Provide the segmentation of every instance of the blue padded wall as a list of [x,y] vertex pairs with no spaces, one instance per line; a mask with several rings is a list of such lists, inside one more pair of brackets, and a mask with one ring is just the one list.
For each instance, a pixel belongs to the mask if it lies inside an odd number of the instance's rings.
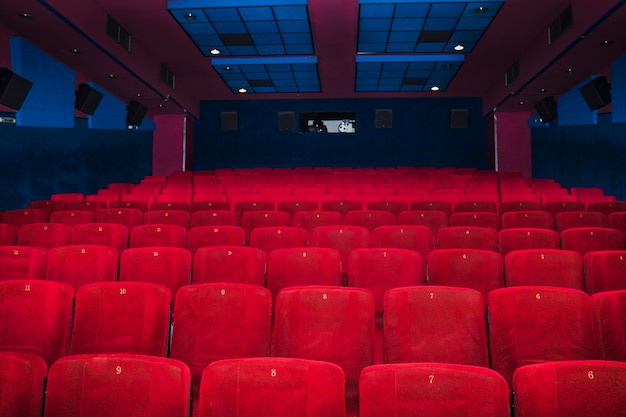
[[[481,100],[476,98],[450,99],[369,99],[295,100],[205,101],[201,103],[201,116],[195,127],[194,142],[194,170],[228,167],[362,166],[371,167],[396,166],[474,167],[488,169],[487,123],[481,116]],[[296,112],[296,125],[299,112],[357,112],[357,132],[353,134],[335,134],[301,133],[297,131],[278,131],[277,112],[292,112]],[[449,129],[449,109],[468,109],[468,127],[464,129]],[[220,112],[239,111],[239,131],[221,131]],[[389,129],[375,129],[375,113],[376,109],[391,109],[393,113],[393,127]]]
[[566,93],[561,96],[558,100],[558,115],[557,122],[559,126],[593,125],[597,124],[597,111],[591,111],[579,89],[594,78],[589,78]]
[[74,127],[75,72],[20,37],[12,36],[10,40],[12,70],[16,73],[31,81],[33,85],[21,109],[17,112],[16,120],[17,126],[30,126],[70,128]]
[[613,195],[622,200],[626,200],[626,172],[624,168],[626,149],[626,125],[611,123],[611,114],[598,114],[598,125],[576,126],[549,126],[545,128],[533,128],[531,132],[532,144],[532,167],[533,177],[540,178],[553,178],[566,187],[578,186],[603,187],[606,194]]
[[112,129],[125,130],[127,129],[126,120],[126,104],[106,91],[102,88],[93,83],[87,83],[91,86],[95,88],[103,94],[102,99],[93,115],[88,116],[88,125],[90,129]]
[[614,123],[626,123],[626,53],[611,63],[611,91],[613,119],[612,119]]
[[70,192],[94,193],[100,188],[104,188],[109,182],[139,182],[143,177],[152,173],[152,132],[99,130],[88,129],[86,119],[76,119],[76,129],[57,128],[21,127],[14,125],[0,124],[0,181],[2,188],[0,195],[0,210],[20,208],[26,207],[30,201],[49,198],[51,193]]

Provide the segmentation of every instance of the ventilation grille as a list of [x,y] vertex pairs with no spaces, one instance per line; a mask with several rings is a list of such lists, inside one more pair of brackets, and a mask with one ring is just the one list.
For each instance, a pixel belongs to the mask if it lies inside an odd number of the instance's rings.
[[175,89],[175,77],[173,73],[162,64],[160,66],[160,80],[167,84],[169,86],[173,89]]
[[510,85],[513,81],[519,77],[520,73],[520,65],[519,60],[518,60],[513,63],[513,65],[506,71],[505,76],[505,84],[506,86]]
[[554,42],[572,25],[573,21],[572,7],[571,3],[552,23],[549,27],[548,32],[548,44],[552,44]]
[[131,47],[131,36],[127,30],[126,30],[116,21],[109,15],[107,17],[107,34],[110,36],[120,45],[126,50],[130,53]]

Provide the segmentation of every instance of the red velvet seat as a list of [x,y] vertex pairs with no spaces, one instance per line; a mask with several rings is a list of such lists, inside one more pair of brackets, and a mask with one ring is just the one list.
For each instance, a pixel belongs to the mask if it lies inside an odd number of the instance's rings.
[[218,361],[211,364],[203,371],[200,393],[199,417],[217,417],[256,416],[291,417],[295,416],[312,417],[345,417],[344,374],[340,367],[329,362],[290,358],[244,358]]
[[130,233],[129,247],[134,248],[160,246],[166,246],[182,248],[187,248],[188,234],[187,228],[180,225],[172,224],[145,224],[134,227]]
[[626,363],[597,360],[579,360],[570,361],[551,362],[525,366],[518,369],[513,376],[514,403],[515,417],[521,417],[563,416],[574,417],[598,417],[622,415],[626,409]]
[[66,210],[62,211],[56,211],[51,214],[49,219],[50,223],[60,223],[68,226],[72,226],[76,224],[87,223],[94,223],[96,217],[95,212],[86,210]]
[[366,289],[326,286],[287,287],[279,293],[276,301],[274,334],[272,352],[272,356],[318,360],[334,363],[343,369],[346,379],[346,405],[348,410],[356,410],[358,403],[358,383],[361,370],[365,367],[373,364],[374,336],[374,303],[372,293]]
[[398,225],[409,225],[426,226],[430,228],[435,236],[440,228],[449,226],[449,216],[445,211],[428,210],[423,211],[411,211],[401,212],[398,216]]
[[585,287],[587,292],[591,295],[600,292],[626,289],[626,250],[618,250],[614,251],[600,251],[587,253],[583,258]]
[[192,255],[190,251],[184,248],[164,246],[152,246],[154,247],[130,248],[124,251],[120,257],[119,278],[120,282],[128,281],[145,282],[163,285],[169,289],[174,298],[179,288],[190,284],[191,278]]
[[114,281],[117,279],[119,255],[116,249],[110,246],[94,245],[69,245],[51,249],[48,253],[46,279],[54,281],[64,282],[72,285],[75,291],[82,285],[98,282]]
[[184,363],[173,359],[131,354],[110,354],[108,355],[80,355],[70,356],[54,364],[49,370],[44,417],[117,416],[176,417],[190,417],[190,371]]
[[167,351],[169,336],[171,292],[164,286],[142,282],[102,282],[81,286],[76,293],[74,324],[70,349],[71,354],[130,353],[157,356],[165,356]]
[[162,224],[177,225],[188,229],[190,225],[191,214],[185,210],[151,210],[143,214],[143,225],[158,224]]
[[395,215],[389,211],[369,210],[361,210],[357,211],[351,211],[345,214],[345,225],[353,225],[365,227],[372,232],[378,227],[383,226],[388,226],[397,225],[397,221]]
[[533,199],[523,200],[517,199],[515,200],[501,201],[499,205],[499,213],[502,215],[509,212],[522,211],[538,211],[542,210],[542,204],[537,200]]
[[450,226],[455,227],[464,226],[491,228],[498,231],[501,229],[501,220],[499,214],[491,212],[459,212],[451,215],[449,220]]
[[383,299],[386,291],[393,288],[422,285],[424,281],[424,273],[422,257],[419,252],[411,250],[395,248],[363,248],[354,250],[350,253],[349,260],[348,286],[367,289],[372,292],[374,299],[375,313],[383,313]]
[[69,284],[54,281],[36,280],[11,280],[9,281],[0,281],[0,309],[3,313],[0,317],[0,350],[27,353],[36,355],[42,358],[49,366],[61,357],[67,354],[70,341],[74,292]]
[[267,285],[274,299],[283,288],[295,286],[322,285],[338,286],[342,284],[341,267],[341,255],[339,251],[329,248],[305,247],[303,248],[287,248],[274,250],[267,256]]
[[28,246],[9,245],[7,246],[0,246],[0,280],[13,280],[18,279],[41,280],[45,279],[48,260],[48,250],[44,248]]
[[478,201],[472,200],[470,201],[464,201],[458,202],[453,205],[453,209],[452,213],[484,212],[498,213],[498,204],[493,201]]
[[244,283],[265,286],[266,255],[264,251],[257,248],[241,246],[214,246],[199,248],[193,256],[192,275],[192,284],[223,282]]
[[34,223],[24,224],[19,227],[17,239],[17,245],[42,247],[48,249],[55,247],[67,245],[71,244],[71,238],[72,228],[63,224],[57,223]]
[[538,210],[536,211],[514,211],[505,213],[501,215],[502,227],[503,229],[516,228],[534,228],[554,230],[554,216],[548,211]]
[[238,226],[201,226],[193,227],[187,232],[188,247],[194,254],[199,249],[204,247],[219,246],[244,246],[245,242],[245,234],[244,229]]
[[427,257],[428,273],[428,285],[470,288],[477,290],[482,294],[484,302],[486,303],[489,292],[495,289],[504,287],[504,266],[502,256],[496,252],[472,249],[437,249],[430,252]]
[[38,220],[38,222],[47,222],[52,212],[65,210],[67,207],[67,202],[60,200],[36,200],[28,203],[28,209],[42,210],[46,212],[46,218]]
[[530,249],[560,249],[561,244],[559,234],[554,230],[531,228],[514,228],[510,229],[504,229],[499,232],[500,252],[504,257],[512,251]]
[[489,250],[499,252],[499,248],[498,231],[490,228],[463,226],[453,227],[441,228],[437,234],[437,249],[444,249],[463,248],[470,249]]
[[0,414],[4,416],[39,417],[43,416],[44,381],[47,375],[47,364],[39,356],[22,353],[12,352],[0,352],[0,390],[2,397]]
[[577,252],[555,249],[529,249],[510,252],[504,259],[506,279],[506,286],[551,286],[578,289],[584,291],[582,259]]
[[444,362],[489,367],[489,361],[485,317],[485,304],[481,294],[474,289],[436,286],[393,288],[386,293],[384,301],[384,338],[383,359],[385,363],[418,362]]
[[11,245],[16,245],[18,232],[18,227],[12,224],[4,223],[0,223],[0,246]]
[[233,226],[238,226],[238,221],[237,212],[226,210],[199,210],[191,213],[191,227],[206,226],[213,226],[217,225],[222,226],[226,225]]
[[610,360],[620,361],[622,362],[626,361],[626,317],[623,312],[626,305],[626,290],[616,290],[596,293],[591,298],[594,320],[600,353],[600,358]]
[[96,223],[108,223],[121,224],[126,226],[130,232],[134,227],[142,224],[143,218],[143,211],[136,208],[108,208],[99,210],[96,214]]
[[537,363],[568,360],[582,360],[595,359],[599,357],[595,338],[590,297],[584,292],[569,288],[521,286],[494,290],[488,296],[491,368],[501,373],[510,385],[515,370],[523,366]]
[[246,242],[250,243],[250,236],[253,229],[260,227],[286,227],[291,226],[292,222],[291,216],[289,213],[276,211],[264,211],[249,211],[242,214],[241,221],[241,225],[245,232],[246,238]]
[[135,209],[139,210],[143,213],[147,212],[150,206],[154,200],[154,196],[147,196],[146,198],[142,198],[137,195],[123,195],[120,197],[120,201],[113,201],[109,203],[109,209],[117,209],[121,208],[126,209]]
[[349,271],[349,263],[348,261],[350,252],[355,249],[369,247],[371,242],[371,232],[366,228],[362,226],[344,225],[333,225],[329,226],[320,226],[313,229],[310,234],[309,239],[309,246],[314,247],[323,247],[335,249],[341,253],[342,259],[342,273],[346,275]]
[[119,255],[129,246],[129,233],[128,229],[125,225],[110,223],[94,223],[92,224],[79,224],[72,227],[72,245],[79,245],[90,244],[110,246],[116,249]]
[[341,213],[333,211],[300,211],[293,214],[293,226],[303,228],[309,232],[313,230],[315,227],[333,225],[339,225],[344,223],[343,215]]
[[191,370],[194,396],[196,401],[202,373],[205,367],[216,360],[236,358],[269,356],[270,345],[271,295],[267,289],[256,285],[229,283],[217,283],[215,284],[196,284],[183,287],[177,292],[174,310],[174,322],[171,346],[169,357],[180,360],[188,365]]
[[554,216],[555,226],[555,230],[560,233],[564,230],[573,228],[584,227],[600,227],[609,228],[609,222],[606,214],[599,212],[577,211],[567,211],[559,213]]
[[562,249],[572,250],[577,252],[583,257],[587,252],[610,250],[622,250],[625,248],[624,243],[624,234],[619,230],[607,228],[586,227],[563,230],[560,234],[561,238],[561,245]]
[[387,364],[370,366],[364,369],[360,379],[360,417],[395,416],[399,417],[418,416],[447,417],[451,416],[466,417],[510,417],[509,391],[506,381],[496,372],[488,368],[464,365],[437,363],[407,363],[405,364]]
[[307,245],[307,232],[304,228],[283,226],[269,226],[267,227],[257,227],[252,230],[250,235],[249,246],[254,247],[264,250],[267,256],[274,250],[286,248],[303,247]]

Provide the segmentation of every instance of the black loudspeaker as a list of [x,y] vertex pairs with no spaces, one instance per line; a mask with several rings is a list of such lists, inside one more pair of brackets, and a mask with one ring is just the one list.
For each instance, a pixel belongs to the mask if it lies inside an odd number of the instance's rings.
[[295,130],[295,112],[278,112],[278,127],[279,131],[291,131]]
[[29,92],[32,87],[33,83],[17,74],[7,68],[0,68],[0,103],[13,109],[18,110],[20,109]]
[[581,87],[580,91],[587,104],[591,110],[596,110],[612,102],[611,99],[610,84],[605,76],[601,76],[595,78],[590,82]]
[[237,111],[233,111],[229,112],[221,112],[221,123],[222,131],[235,131],[239,130],[239,119]]
[[543,99],[534,105],[540,117],[542,122],[546,123],[556,119],[558,116],[557,107],[557,103],[554,97],[550,96]]
[[379,129],[386,128],[392,128],[392,124],[393,116],[391,109],[376,109],[375,112],[375,128]]
[[468,109],[450,109],[449,114],[449,127],[452,129],[466,129],[468,126]]
[[146,114],[147,110],[146,106],[136,101],[129,101],[127,108],[127,113],[126,120],[127,124],[137,126],[141,125],[143,119]]
[[75,103],[75,109],[87,114],[93,115],[104,95],[99,91],[92,87],[87,84],[80,84],[76,92]]

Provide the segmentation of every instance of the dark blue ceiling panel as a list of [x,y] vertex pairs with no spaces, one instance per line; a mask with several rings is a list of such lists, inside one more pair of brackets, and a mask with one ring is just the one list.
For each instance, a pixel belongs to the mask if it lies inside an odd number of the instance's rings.
[[417,1],[413,0],[360,0],[358,41],[357,52],[364,53],[447,53],[470,52],[491,22],[505,0],[478,0],[464,1],[442,0]]
[[425,54],[423,55],[357,55],[356,60],[356,78],[355,91],[360,92],[413,92],[444,91],[461,67],[464,61],[464,56],[459,54],[435,55]]
[[168,10],[205,56],[309,55],[314,53],[314,49],[307,4],[307,0],[179,0],[168,2]]
[[237,58],[233,57],[213,58],[211,62],[213,67],[232,91],[237,94],[244,93],[250,94],[259,93],[294,93],[317,92],[321,91],[316,57],[312,56],[284,56],[282,57],[255,57]]

